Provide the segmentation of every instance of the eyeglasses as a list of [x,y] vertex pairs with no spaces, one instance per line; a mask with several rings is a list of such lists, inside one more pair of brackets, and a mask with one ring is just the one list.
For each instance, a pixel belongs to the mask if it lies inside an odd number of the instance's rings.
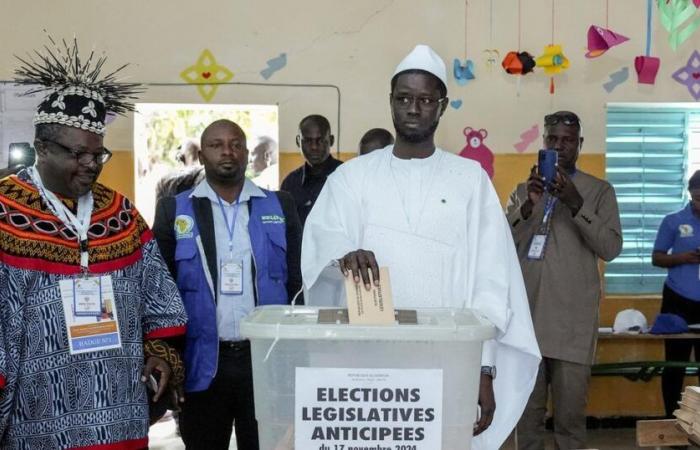
[[408,108],[411,104],[415,103],[422,108],[431,109],[435,108],[444,101],[445,101],[445,97],[440,98],[426,97],[416,97],[412,96],[400,95],[394,96],[392,93],[391,98],[396,106],[402,108]]
[[545,125],[550,126],[557,125],[558,123],[562,123],[568,126],[576,125],[580,126],[580,119],[576,115],[567,113],[568,114],[554,114],[546,115],[544,119]]
[[64,151],[71,154],[80,164],[86,165],[95,162],[98,164],[102,165],[108,162],[112,158],[112,153],[108,149],[104,148],[98,152],[93,152],[79,151],[71,148],[52,140],[43,139],[42,141],[51,143],[60,148]]

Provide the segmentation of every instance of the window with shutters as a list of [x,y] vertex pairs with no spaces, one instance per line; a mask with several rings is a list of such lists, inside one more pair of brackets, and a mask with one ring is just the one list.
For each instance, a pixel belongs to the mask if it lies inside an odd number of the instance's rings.
[[700,167],[700,108],[691,109],[677,105],[667,107],[644,105],[609,105],[607,115],[606,160],[606,177],[615,188],[620,212],[624,242],[622,253],[613,261],[606,265],[605,276],[607,294],[631,294],[660,293],[666,276],[666,270],[652,266],[651,255],[658,228],[663,217],[684,207],[688,200],[687,187],[688,174]]

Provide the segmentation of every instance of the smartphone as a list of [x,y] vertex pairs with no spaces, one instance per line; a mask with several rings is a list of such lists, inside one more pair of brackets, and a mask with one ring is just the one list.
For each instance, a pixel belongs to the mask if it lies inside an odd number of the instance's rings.
[[556,176],[557,172],[558,154],[556,150],[550,149],[541,149],[538,153],[538,172],[540,176],[544,178],[545,185],[550,185]]

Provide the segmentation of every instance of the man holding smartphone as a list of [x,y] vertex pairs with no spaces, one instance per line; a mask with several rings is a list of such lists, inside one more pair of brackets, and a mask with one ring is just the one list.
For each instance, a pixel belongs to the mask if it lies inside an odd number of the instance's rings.
[[[556,449],[585,448],[586,425],[585,412],[588,385],[597,336],[598,312],[601,289],[598,267],[599,258],[608,262],[618,256],[622,248],[622,236],[616,196],[610,184],[578,169],[576,165],[583,141],[581,121],[576,114],[565,110],[545,116],[543,142],[545,150],[555,150],[558,161],[552,178],[542,178],[552,168],[533,166],[528,179],[517,186],[510,196],[506,210],[523,272],[535,330],[542,357],[536,384],[517,428],[519,449],[543,449],[548,386],[551,387]],[[540,161],[554,161],[545,151]]]
[[[690,324],[700,323],[700,169],[689,178],[688,187],[690,201],[685,208],[664,217],[658,231],[652,255],[652,265],[668,269],[668,274],[663,290],[661,312],[675,314],[682,317]],[[664,368],[662,376],[662,390],[666,414],[670,418],[674,410],[678,407],[685,374],[685,368]],[[691,352],[694,346],[696,361],[700,360],[700,340],[665,340],[665,358],[670,361],[689,361]]]

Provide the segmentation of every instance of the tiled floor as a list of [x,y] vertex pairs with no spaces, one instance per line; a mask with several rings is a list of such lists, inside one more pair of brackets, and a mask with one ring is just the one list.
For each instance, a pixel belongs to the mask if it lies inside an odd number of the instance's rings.
[[[641,448],[636,446],[635,430],[631,428],[606,428],[604,429],[593,429],[588,431],[588,446],[591,449],[604,450],[635,450]],[[173,420],[169,420],[160,422],[152,427],[149,434],[150,440],[150,449],[155,450],[184,450],[184,445],[175,430],[175,424]],[[551,432],[547,432],[547,442],[546,450],[554,450]],[[509,439],[501,450],[514,450],[515,446],[513,440]],[[234,450],[237,448],[233,439],[228,450]],[[697,449],[697,447],[691,447],[691,449]]]

